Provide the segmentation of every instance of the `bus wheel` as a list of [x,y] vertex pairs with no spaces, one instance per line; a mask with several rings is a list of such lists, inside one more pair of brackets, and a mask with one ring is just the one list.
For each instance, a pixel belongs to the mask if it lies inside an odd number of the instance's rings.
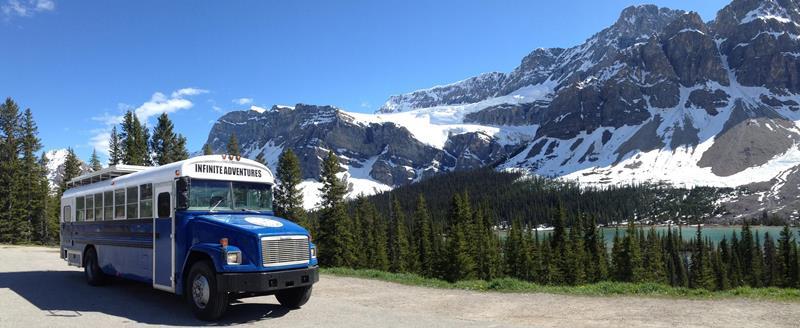
[[84,264],[84,271],[86,279],[89,285],[96,286],[104,285],[107,281],[107,277],[102,271],[99,265],[97,254],[95,249],[91,246],[86,252]]
[[186,291],[188,302],[193,312],[198,319],[209,321],[216,320],[222,316],[226,309],[228,304],[227,293],[218,291],[216,280],[215,272],[209,262],[205,261],[199,261],[192,265],[189,274]]
[[312,286],[307,286],[303,287],[298,287],[279,291],[275,295],[279,303],[283,306],[292,309],[297,309],[304,305],[310,298],[312,291]]

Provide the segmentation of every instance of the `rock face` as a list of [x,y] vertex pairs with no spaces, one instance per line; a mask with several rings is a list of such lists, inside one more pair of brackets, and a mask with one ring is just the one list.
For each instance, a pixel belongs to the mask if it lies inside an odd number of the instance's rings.
[[321,159],[331,149],[341,157],[343,174],[353,181],[372,181],[388,188],[412,182],[442,172],[492,166],[501,169],[522,169],[538,175],[566,177],[588,185],[652,181],[684,186],[708,185],[733,187],[768,182],[800,163],[800,91],[800,7],[797,0],[736,0],[718,12],[715,21],[704,22],[697,13],[645,5],[626,8],[612,25],[587,39],[584,43],[570,48],[539,48],[527,55],[516,69],[507,73],[487,73],[452,84],[391,96],[376,114],[351,113],[329,106],[276,107],[266,112],[243,111],[226,114],[214,126],[207,140],[215,150],[222,151],[230,134],[235,132],[250,158],[262,151],[273,166],[281,149],[290,147],[300,156],[305,179],[317,178]]
[[374,180],[389,186],[406,184],[432,174],[455,169],[469,169],[481,167],[503,153],[503,147],[490,137],[465,133],[451,136],[443,149],[437,149],[418,140],[405,128],[390,122],[375,123],[362,121],[335,107],[298,104],[294,107],[274,107],[268,111],[235,111],[222,116],[212,128],[208,141],[215,153],[224,153],[230,135],[234,132],[240,141],[243,154],[252,159],[261,152],[267,155],[267,162],[274,167],[278,156],[286,147],[291,148],[300,160],[304,179],[315,179],[319,177],[322,161],[331,149],[337,154],[343,167],[362,172],[354,177]]

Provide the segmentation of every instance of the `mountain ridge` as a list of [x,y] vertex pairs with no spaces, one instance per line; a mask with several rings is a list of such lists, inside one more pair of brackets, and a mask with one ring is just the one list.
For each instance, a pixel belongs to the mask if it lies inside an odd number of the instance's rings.
[[312,186],[323,154],[332,149],[342,160],[342,176],[351,179],[350,197],[362,192],[378,192],[444,172],[492,166],[500,170],[524,170],[532,174],[565,178],[594,185],[647,182],[666,182],[679,186],[753,187],[758,183],[766,183],[794,170],[800,160],[800,129],[795,122],[800,121],[800,25],[794,22],[800,15],[796,0],[735,0],[718,12],[716,20],[705,23],[697,13],[645,5],[627,7],[612,25],[590,37],[584,43],[570,48],[541,48],[531,51],[511,73],[486,73],[454,83],[390,97],[386,104],[374,114],[351,113],[335,107],[298,104],[292,112],[276,106],[265,112],[247,111],[229,113],[220,118],[209,133],[208,144],[218,152],[224,151],[227,136],[235,131],[250,158],[264,151],[273,166],[280,151],[288,146],[299,154],[308,186]]

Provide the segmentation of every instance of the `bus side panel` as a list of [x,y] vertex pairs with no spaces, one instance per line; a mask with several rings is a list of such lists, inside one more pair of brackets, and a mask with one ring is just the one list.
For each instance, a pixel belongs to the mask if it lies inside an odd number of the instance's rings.
[[144,282],[151,282],[152,278],[152,249],[107,245],[97,245],[99,263],[103,271],[107,274]]
[[146,282],[152,282],[152,219],[134,219],[128,220],[70,222],[65,224],[62,229],[63,247],[70,253],[84,251],[87,245],[93,245],[97,251],[98,261],[103,271],[108,274]]

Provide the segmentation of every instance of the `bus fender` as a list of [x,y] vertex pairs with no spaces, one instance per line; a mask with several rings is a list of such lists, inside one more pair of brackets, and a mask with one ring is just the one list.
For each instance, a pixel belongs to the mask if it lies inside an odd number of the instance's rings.
[[194,245],[190,248],[188,254],[191,254],[186,257],[183,267],[183,271],[181,272],[187,273],[192,263],[188,263],[192,258],[191,253],[199,253],[207,255],[211,260],[214,267],[217,272],[221,272],[223,270],[222,261],[222,255],[223,253],[220,244],[203,243],[199,243]]

